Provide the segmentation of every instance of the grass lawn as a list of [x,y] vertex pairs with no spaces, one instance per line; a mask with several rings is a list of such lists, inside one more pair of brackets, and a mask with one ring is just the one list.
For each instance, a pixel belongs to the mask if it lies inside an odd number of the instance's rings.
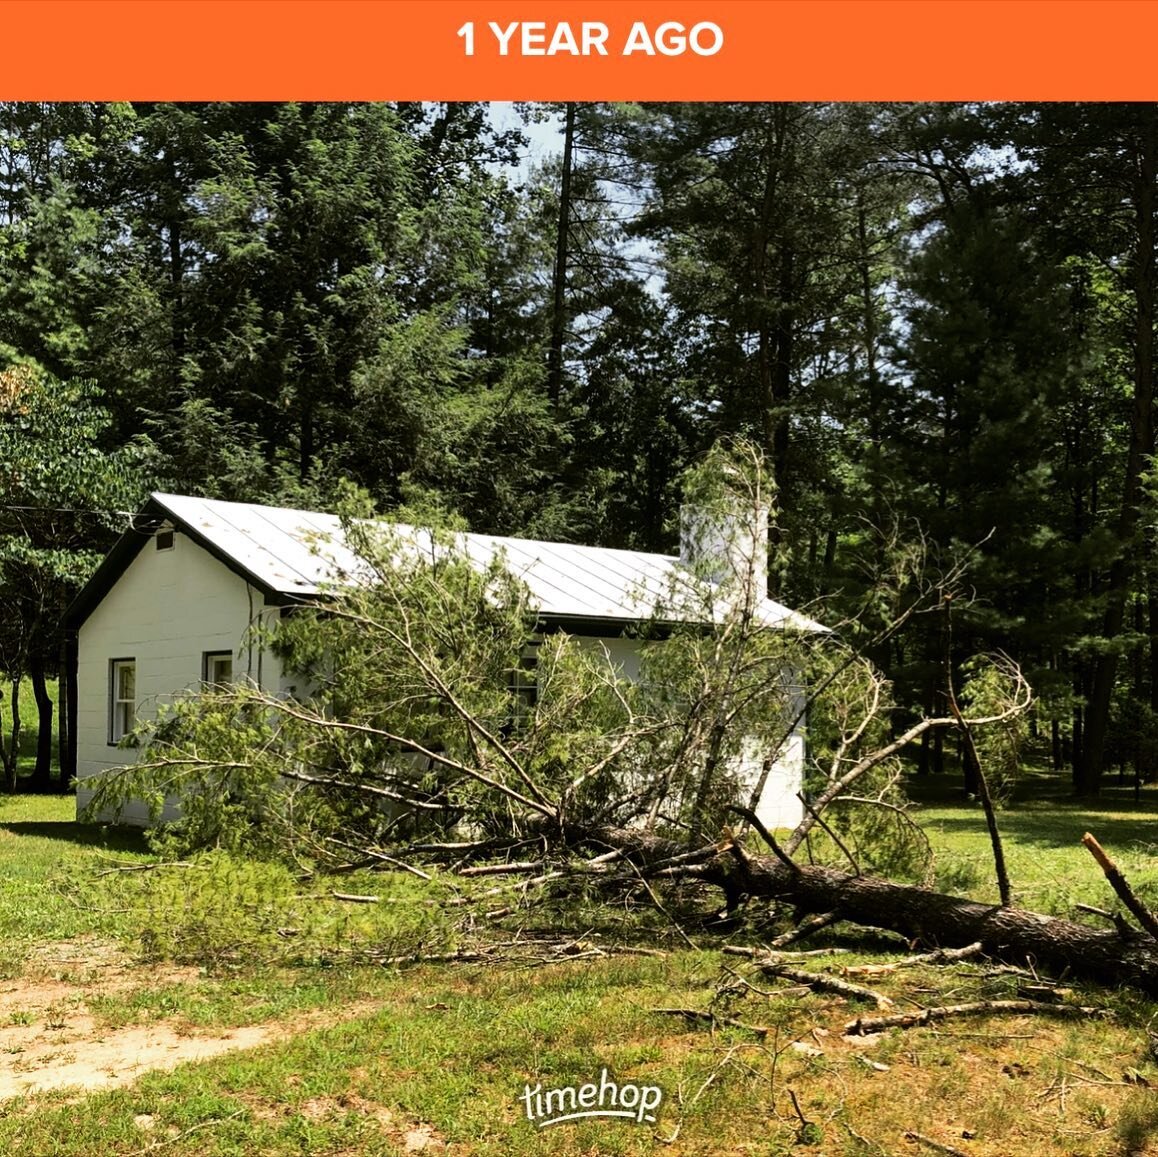
[[[656,926],[661,957],[611,954],[546,965],[359,967],[335,950],[324,964],[273,952],[277,945],[426,935],[428,947],[462,942],[464,925],[425,924],[422,884],[385,877],[343,880],[343,889],[389,892],[395,907],[343,905],[300,885],[227,866],[95,874],[147,862],[141,837],[75,826],[67,798],[0,799],[0,915],[5,943],[17,947],[0,986],[0,1066],[32,1078],[105,1042],[169,1033],[165,1040],[203,1042],[257,1031],[257,1047],[138,1076],[132,1083],[83,1095],[64,1089],[0,1101],[0,1152],[33,1155],[387,1154],[446,1151],[465,1154],[882,1154],[936,1152],[913,1134],[970,1154],[1142,1154],[1158,1125],[1158,1073],[1146,1033],[1158,1006],[1134,993],[1082,988],[1069,999],[1112,1010],[1108,1020],[991,1016],[846,1041],[843,1025],[872,1008],[843,997],[785,988],[720,950],[722,938],[692,929],[695,950]],[[1148,884],[1148,838],[1158,807],[1111,798],[1094,813],[1056,800],[1018,806],[1000,813],[1014,885],[1026,905],[1063,911],[1077,899],[1112,907],[1109,891],[1077,838],[1092,829],[1137,883]],[[599,1081],[604,1068],[619,1083],[663,1089],[655,1123],[595,1118],[537,1129],[520,1098],[527,1087],[547,1090]],[[991,897],[988,844],[980,811],[927,797],[920,813],[936,848],[941,881],[977,896]],[[915,969],[858,979],[889,996],[900,1010],[934,1003],[1015,997],[1022,980],[977,963]],[[766,1031],[691,1022],[656,1008],[710,1009]],[[232,928],[246,953],[214,957],[208,970],[188,962]],[[900,958],[860,948],[846,956],[801,963],[815,969]],[[851,944],[838,928],[807,946]],[[613,944],[588,927],[583,946]]]
[[142,862],[149,858],[140,833],[75,824],[75,799],[71,796],[0,796],[0,937],[6,949],[0,960],[0,975],[10,975],[35,944],[86,935],[131,936],[135,931],[113,905],[83,904],[77,889],[78,882],[115,863]]
[[[1138,802],[1132,789],[1115,786],[1112,780],[1096,803],[1074,801],[1057,780],[1048,780],[1032,795],[998,811],[997,818],[1016,904],[1025,908],[1061,916],[1073,916],[1073,905],[1080,903],[1109,908],[1113,897],[1099,868],[1080,844],[1084,832],[1094,833],[1138,892],[1158,908],[1158,784],[1145,787]],[[923,799],[914,812],[936,850],[937,887],[983,900],[996,899],[992,853],[980,804],[949,803],[947,797],[960,795],[947,776],[947,783],[915,786],[913,794]]]

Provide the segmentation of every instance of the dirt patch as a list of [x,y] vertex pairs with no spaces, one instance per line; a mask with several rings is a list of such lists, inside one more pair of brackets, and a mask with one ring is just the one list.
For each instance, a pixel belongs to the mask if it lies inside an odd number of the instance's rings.
[[204,1060],[234,1050],[252,1048],[293,1033],[292,1027],[281,1023],[235,1029],[223,1035],[192,1037],[180,1034],[165,1025],[132,1028],[111,1032],[97,1039],[70,1031],[57,1035],[47,1029],[17,1051],[7,1045],[8,1032],[0,1033],[0,1099],[68,1087],[96,1090],[130,1083],[145,1072],[171,1069],[184,1062]]
[[[332,1010],[305,1014],[291,1019],[224,1030],[191,1032],[187,1023],[177,1020],[109,1029],[89,1013],[87,1003],[94,997],[140,988],[143,980],[139,964],[114,945],[90,940],[46,945],[27,960],[24,979],[0,982],[0,1099],[70,1087],[88,1091],[129,1084],[145,1072],[169,1070],[185,1062],[198,1061],[288,1038],[336,1019]],[[150,967],[147,986],[193,983],[202,976],[198,968]],[[376,1011],[379,1001],[346,1006],[340,1019],[350,1019]]]
[[287,1039],[313,1028],[372,1013],[382,1006],[377,1001],[347,1006],[339,1019],[328,1009],[291,1019],[190,1036],[187,1026],[159,1023],[103,1032],[93,1018],[80,1012],[54,1020],[0,1028],[0,1099],[70,1087],[91,1091],[129,1084],[148,1071],[168,1071],[183,1063],[204,1060],[229,1052],[254,1048],[271,1042]]

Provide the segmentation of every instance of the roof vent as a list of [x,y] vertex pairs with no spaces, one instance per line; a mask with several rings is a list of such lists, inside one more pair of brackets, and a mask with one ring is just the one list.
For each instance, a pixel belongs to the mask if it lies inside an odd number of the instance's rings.
[[163,528],[158,530],[155,536],[155,542],[156,550],[161,551],[173,550],[175,545],[175,531],[171,528]]

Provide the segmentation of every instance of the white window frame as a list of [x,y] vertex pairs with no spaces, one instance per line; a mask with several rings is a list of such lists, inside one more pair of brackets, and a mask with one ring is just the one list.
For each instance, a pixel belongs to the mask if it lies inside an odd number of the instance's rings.
[[[207,651],[202,653],[202,679],[203,689],[208,690],[233,684],[234,676],[233,668],[235,659],[233,651]],[[223,661],[227,661],[229,665],[229,675],[222,679],[218,667]]]
[[[124,737],[130,733],[136,724],[137,710],[136,685],[136,662],[135,657],[112,658],[109,663],[109,698],[108,741],[110,746],[117,746]],[[122,696],[122,674],[126,671],[130,671],[132,680],[132,697]]]

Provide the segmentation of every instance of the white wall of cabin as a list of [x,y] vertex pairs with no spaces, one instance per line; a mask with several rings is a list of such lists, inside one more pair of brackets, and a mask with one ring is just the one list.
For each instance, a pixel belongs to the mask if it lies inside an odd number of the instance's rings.
[[[233,652],[235,678],[247,676],[268,690],[279,692],[283,686],[278,658],[252,645],[244,645],[250,622],[278,615],[277,608],[265,608],[263,594],[178,530],[172,550],[159,550],[149,541],[80,628],[78,638],[77,699],[77,807],[79,816],[93,795],[85,780],[98,772],[134,761],[135,751],[110,744],[110,662],[115,659],[135,659],[137,720],[154,717],[158,706],[200,686],[204,652]],[[143,803],[133,803],[119,816],[121,822],[144,824],[149,820]]]

